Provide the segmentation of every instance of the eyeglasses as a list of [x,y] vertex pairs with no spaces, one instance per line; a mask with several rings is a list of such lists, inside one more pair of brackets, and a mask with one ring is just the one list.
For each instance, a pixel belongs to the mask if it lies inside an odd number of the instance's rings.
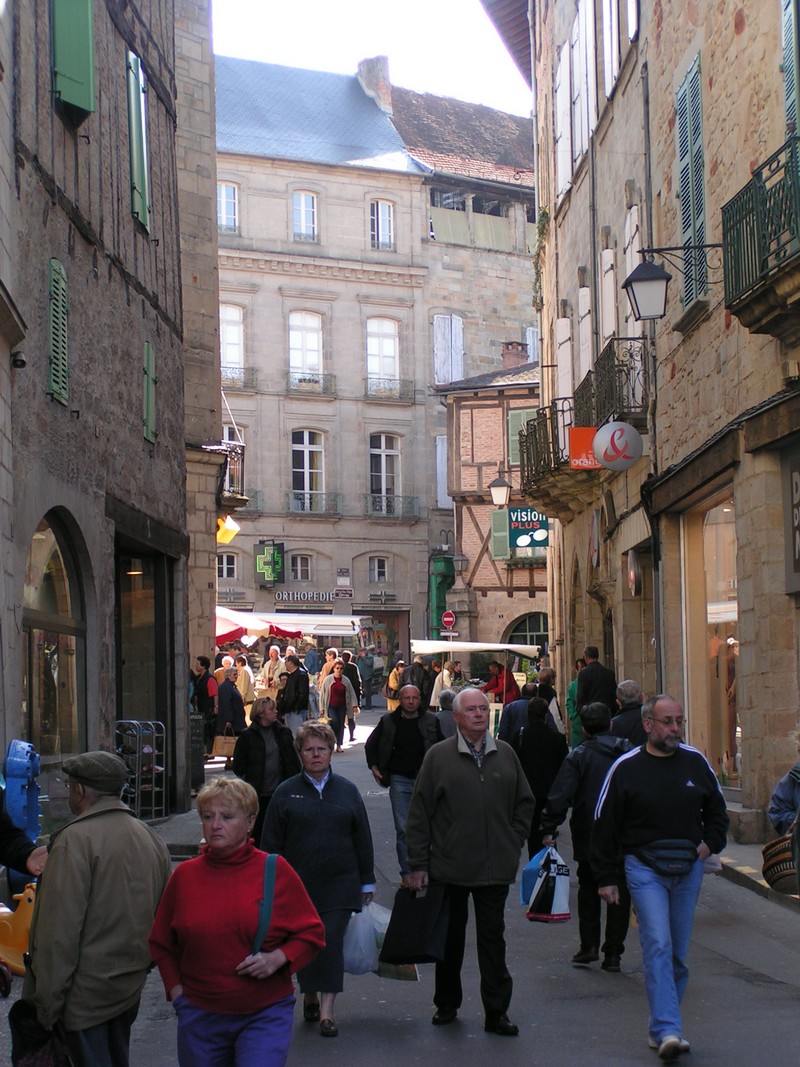
[[650,716],[650,721],[659,723],[666,726],[672,726],[673,724],[681,728],[684,724],[684,716],[673,717],[657,718],[654,716]]

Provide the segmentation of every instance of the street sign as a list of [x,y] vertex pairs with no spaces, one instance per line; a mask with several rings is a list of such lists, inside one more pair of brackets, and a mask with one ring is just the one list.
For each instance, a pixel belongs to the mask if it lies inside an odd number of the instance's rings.
[[448,638],[455,638],[459,637],[459,632],[454,631],[450,630],[440,630],[440,637]]
[[451,610],[447,610],[442,613],[441,620],[442,626],[446,629],[452,629],[456,622],[456,616]]
[[333,589],[334,599],[354,599],[354,590],[351,588],[337,587]]

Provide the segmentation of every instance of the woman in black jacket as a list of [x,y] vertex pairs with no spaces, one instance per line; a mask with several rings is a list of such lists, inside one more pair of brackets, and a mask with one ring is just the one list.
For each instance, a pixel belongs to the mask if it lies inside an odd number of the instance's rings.
[[555,731],[547,724],[549,703],[541,697],[535,697],[528,703],[527,724],[518,734],[516,746],[521,765],[535,798],[536,806],[528,839],[529,859],[542,848],[542,835],[539,829],[540,818],[546,804],[549,791],[568,752],[568,747],[564,735]]
[[233,772],[256,789],[259,799],[259,809],[251,835],[257,846],[260,842],[265,815],[273,793],[279,784],[300,771],[301,764],[289,728],[277,721],[277,710],[275,701],[270,697],[261,697],[254,702],[251,714],[251,724],[237,739],[233,757]]

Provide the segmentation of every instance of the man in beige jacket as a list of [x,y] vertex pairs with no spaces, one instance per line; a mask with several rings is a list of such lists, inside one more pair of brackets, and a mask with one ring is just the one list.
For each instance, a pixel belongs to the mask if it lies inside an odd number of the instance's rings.
[[48,1029],[62,1025],[75,1067],[127,1067],[131,1027],[138,1011],[140,997],[150,963],[147,940],[154,914],[172,868],[165,843],[119,799],[128,770],[119,756],[97,750],[65,759],[69,807],[75,819],[52,837],[47,864],[39,885],[30,932],[30,962],[22,997],[34,1003],[40,1024]]

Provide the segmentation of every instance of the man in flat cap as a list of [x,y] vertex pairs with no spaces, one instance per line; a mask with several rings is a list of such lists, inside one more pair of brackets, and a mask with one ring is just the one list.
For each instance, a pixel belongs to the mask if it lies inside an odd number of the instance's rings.
[[49,1030],[60,1023],[75,1067],[128,1067],[130,1034],[150,962],[147,940],[155,911],[172,868],[165,843],[119,799],[127,774],[126,764],[112,753],[95,751],[68,758],[64,762],[69,808],[76,818],[53,836],[46,868],[39,885],[30,932],[30,966],[25,979],[22,997],[34,1003],[40,1023]]

